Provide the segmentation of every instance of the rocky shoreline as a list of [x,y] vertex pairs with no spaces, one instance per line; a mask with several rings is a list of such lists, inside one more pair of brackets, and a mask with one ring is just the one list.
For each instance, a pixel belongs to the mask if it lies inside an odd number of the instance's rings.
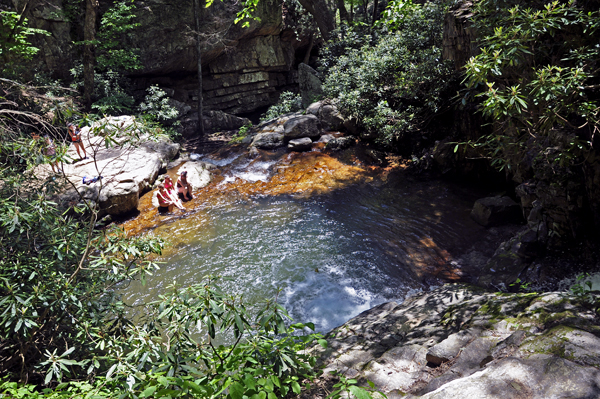
[[328,349],[316,348],[323,370],[320,387],[305,393],[304,398],[321,398],[336,378],[329,375],[330,371],[337,370],[346,377],[356,379],[365,387],[370,380],[377,390],[386,394],[388,398],[446,398],[600,398],[600,321],[594,309],[577,297],[558,292],[519,294],[509,294],[488,292],[476,287],[460,284],[449,284],[432,291],[420,293],[399,304],[393,302],[382,304],[363,313],[327,334]]

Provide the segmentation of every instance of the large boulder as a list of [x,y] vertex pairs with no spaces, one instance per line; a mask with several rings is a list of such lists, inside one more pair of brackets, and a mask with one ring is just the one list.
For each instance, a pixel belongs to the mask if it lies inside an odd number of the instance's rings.
[[326,147],[327,149],[335,151],[342,150],[350,147],[356,144],[356,137],[352,136],[344,136],[340,137],[334,138],[328,141]]
[[251,147],[263,149],[274,149],[285,145],[284,128],[285,124],[290,120],[299,116],[301,114],[295,113],[289,113],[274,119],[262,122],[259,125],[252,129],[251,134],[253,137]]
[[600,323],[593,309],[578,299],[565,293],[519,294],[499,294],[460,284],[452,284],[410,297],[401,304],[385,303],[363,313],[327,334],[328,348],[317,346],[312,349],[319,353],[323,374],[320,381],[327,390],[335,381],[328,372],[335,370],[364,384],[369,381],[389,398],[457,399],[472,398],[600,398],[600,337]]
[[[179,151],[179,145],[171,142],[166,136],[157,141],[153,141],[147,136],[139,132],[135,118],[130,116],[106,118],[96,123],[91,127],[82,128],[82,139],[88,155],[88,159],[76,161],[71,164],[64,164],[63,169],[66,177],[70,183],[71,188],[59,196],[62,203],[71,204],[82,199],[90,200],[98,204],[101,212],[116,215],[127,213],[137,208],[140,194],[151,187],[160,172]],[[107,130],[116,129],[123,145],[106,148],[103,136]],[[67,152],[68,156],[75,160],[79,159],[72,143]],[[126,137],[139,133],[139,141],[126,144]],[[93,178],[99,176],[103,178],[89,184],[84,184],[83,178]],[[39,173],[47,173],[48,165],[42,165]]]
[[311,114],[317,116],[321,122],[324,131],[339,131],[345,129],[344,123],[346,122],[345,120],[335,105],[321,101],[310,104],[306,110],[306,114]]
[[[243,126],[252,123],[249,119],[229,114],[222,111],[205,111],[203,114],[204,128],[205,134],[223,131],[229,131],[236,130]],[[197,136],[199,128],[198,117],[198,112],[193,112],[180,119],[181,125],[178,130],[184,137],[189,138]]]
[[284,138],[283,134],[276,132],[263,132],[265,133],[260,133],[255,136],[250,146],[262,149],[273,149],[284,146]]
[[505,196],[500,196],[498,197],[488,197],[477,200],[475,203],[471,213],[471,218],[479,224],[486,227],[495,226],[508,223],[514,223],[522,221],[522,214],[521,207],[513,200],[509,197]]
[[302,106],[306,107],[313,102],[323,96],[322,84],[315,69],[304,63],[300,63],[298,67],[298,79],[300,92],[302,99]]
[[304,137],[315,138],[319,137],[321,133],[321,127],[319,119],[313,115],[298,115],[285,121],[283,128],[283,132],[284,136],[287,141]]

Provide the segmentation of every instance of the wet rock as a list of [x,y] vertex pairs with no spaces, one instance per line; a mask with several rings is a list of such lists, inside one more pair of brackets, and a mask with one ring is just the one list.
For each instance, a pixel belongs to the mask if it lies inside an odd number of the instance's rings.
[[321,101],[311,104],[306,110],[306,114],[311,114],[317,116],[321,122],[324,131],[339,131],[344,129],[344,124],[345,120],[335,105]]
[[312,146],[312,141],[310,138],[306,137],[304,138],[296,139],[288,141],[288,149],[292,151],[296,151],[298,152],[311,150]]
[[387,157],[385,152],[375,150],[371,149],[367,149],[365,152],[373,161],[376,165],[384,166],[388,164],[386,156]]
[[320,136],[321,128],[319,119],[313,115],[299,115],[290,118],[283,123],[283,133],[286,140],[290,140],[304,137],[315,138]]
[[348,148],[356,144],[356,137],[352,136],[343,136],[345,137],[340,137],[332,139],[328,142],[326,148],[334,151],[341,150]]
[[255,136],[250,146],[257,148],[262,149],[273,149],[284,146],[284,135],[280,133],[274,132],[269,132],[265,133],[260,133]]
[[318,142],[323,143],[327,143],[336,137],[331,134],[324,134],[319,138]]
[[323,96],[322,84],[315,70],[305,63],[300,63],[298,67],[298,80],[300,92],[302,99],[302,103],[303,107],[306,107],[317,99]]
[[495,226],[510,223],[516,223],[523,220],[520,206],[509,197],[503,196],[501,197],[488,197],[480,199],[476,201],[471,213],[471,218],[479,224],[485,227]]

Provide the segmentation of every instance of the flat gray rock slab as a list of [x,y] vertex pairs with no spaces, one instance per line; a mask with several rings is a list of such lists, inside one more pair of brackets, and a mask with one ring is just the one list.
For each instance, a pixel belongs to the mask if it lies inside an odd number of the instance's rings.
[[490,399],[550,399],[583,398],[600,398],[600,372],[595,368],[581,366],[565,359],[542,355],[538,355],[534,358],[527,359],[507,358],[495,362],[483,370],[468,377],[454,380],[432,392],[419,397],[423,399],[463,399],[467,398]]
[[[82,141],[87,153],[88,159],[80,160],[73,145],[69,143],[67,156],[77,161],[70,164],[63,164],[63,170],[71,188],[59,196],[59,201],[65,204],[72,204],[80,201],[80,194],[87,200],[97,202],[101,211],[113,215],[126,213],[137,208],[140,193],[152,186],[159,173],[179,151],[179,145],[171,142],[166,136],[158,141],[152,141],[142,134],[138,140],[126,143],[127,132],[138,131],[138,123],[133,116],[108,117],[95,123],[93,127],[102,127],[95,131],[88,127],[82,128]],[[118,130],[117,139],[122,145],[117,145],[107,148],[104,139],[105,132]],[[103,176],[101,180],[88,185],[83,184],[83,177],[96,177]],[[48,173],[49,165],[40,165],[35,172],[42,174]]]
[[452,359],[458,355],[464,347],[479,336],[480,330],[465,330],[451,335],[440,343],[435,345],[428,350],[426,357],[427,361],[437,366]]
[[402,303],[386,303],[364,312],[326,335],[329,344],[326,350],[315,346],[314,351],[320,354],[319,362],[326,371],[336,370],[364,385],[369,381],[390,398],[435,398],[439,399],[496,398],[600,398],[600,324],[595,313],[572,296],[562,293],[504,294],[484,291],[478,288],[459,284],[449,284],[429,292],[424,292],[408,298]]
[[292,140],[291,139],[288,143],[288,149],[292,151],[298,151],[298,152],[311,150],[312,146],[312,141],[310,138],[306,137]]

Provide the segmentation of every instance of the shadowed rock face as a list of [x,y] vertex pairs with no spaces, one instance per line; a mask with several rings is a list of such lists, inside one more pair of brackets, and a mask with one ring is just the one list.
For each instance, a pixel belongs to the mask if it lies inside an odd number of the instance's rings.
[[[321,362],[325,366],[324,375],[330,370],[340,370],[344,375],[363,381],[369,380],[389,398],[403,397],[436,399],[493,398],[577,398],[600,397],[600,327],[595,313],[571,296],[555,293],[510,295],[485,292],[473,287],[453,284],[409,298],[402,304],[386,303],[365,312],[328,334],[328,349],[314,348],[321,351]],[[314,392],[303,397],[320,397]]]
[[[241,3],[231,0],[214,2],[212,6],[202,10],[201,27],[204,103],[206,110],[219,110],[234,114],[250,112],[275,102],[283,90],[297,81],[297,74],[293,69],[295,46],[299,43],[293,35],[285,34],[281,6],[276,0],[266,0],[259,2],[256,12],[259,21],[252,21],[249,28],[242,28],[241,24],[233,24]],[[143,96],[147,87],[155,84],[166,90],[172,98],[195,108],[197,101],[197,61],[195,27],[192,1],[136,0],[136,14],[140,27],[123,41],[127,47],[139,49],[142,69],[130,74],[139,95]],[[63,0],[50,0],[30,5],[26,14],[32,27],[46,29],[52,36],[35,36],[34,43],[41,50],[36,60],[55,77],[70,79],[69,69],[73,68],[79,49],[71,43],[82,38],[77,38],[83,20],[72,21],[64,10]],[[14,2],[19,10],[23,9],[26,0],[19,0]],[[106,6],[101,4],[102,12]]]

